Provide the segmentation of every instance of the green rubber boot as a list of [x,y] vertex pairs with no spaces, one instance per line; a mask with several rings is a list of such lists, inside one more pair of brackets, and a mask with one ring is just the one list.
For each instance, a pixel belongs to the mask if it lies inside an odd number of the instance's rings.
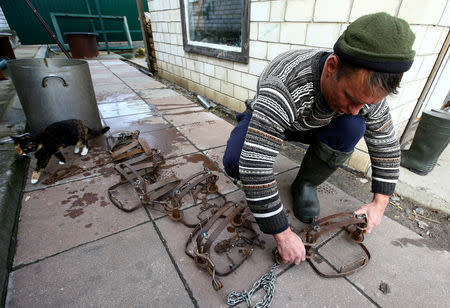
[[419,175],[426,175],[433,169],[442,153],[448,145],[450,138],[450,113],[443,111],[424,111],[419,122],[413,141],[409,150],[402,150],[401,165],[402,166]]
[[321,184],[349,158],[353,151],[349,152],[343,152],[335,150],[321,142],[317,141],[310,145],[304,157],[299,171],[296,178],[291,186],[291,191],[293,198],[293,209],[295,217],[304,223],[308,224],[312,223],[314,217],[319,216],[320,210],[320,204],[317,195],[317,186]]

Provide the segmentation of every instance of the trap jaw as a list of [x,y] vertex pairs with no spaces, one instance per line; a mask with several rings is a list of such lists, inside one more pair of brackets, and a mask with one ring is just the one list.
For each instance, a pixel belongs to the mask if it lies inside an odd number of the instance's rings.
[[[334,278],[347,276],[365,267],[368,263],[371,257],[370,253],[366,247],[362,242],[364,241],[364,231],[367,227],[367,219],[365,215],[356,215],[351,212],[346,213],[340,213],[324,217],[318,220],[315,219],[312,224],[307,226],[298,232],[296,232],[302,240],[305,247],[307,260],[317,274],[325,278]],[[325,234],[338,230],[343,229],[348,233],[350,240],[359,245],[364,252],[365,256],[351,263],[340,266],[336,273],[328,274],[321,272],[316,264],[324,261],[321,256],[317,254],[318,247],[317,240]],[[279,264],[284,263],[276,247],[273,251],[273,257],[275,262]]]

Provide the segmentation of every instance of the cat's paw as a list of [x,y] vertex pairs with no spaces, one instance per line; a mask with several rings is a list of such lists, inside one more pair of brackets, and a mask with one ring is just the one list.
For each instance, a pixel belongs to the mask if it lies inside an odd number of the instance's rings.
[[83,156],[87,155],[88,153],[88,149],[85,145],[85,147],[83,147],[81,154]]
[[31,184],[36,184],[38,181],[40,176],[40,172],[36,171],[33,171],[31,179]]
[[62,161],[59,161],[60,166],[61,165],[64,165],[66,163]]
[[74,151],[75,154],[79,153],[80,149],[78,146],[75,146]]

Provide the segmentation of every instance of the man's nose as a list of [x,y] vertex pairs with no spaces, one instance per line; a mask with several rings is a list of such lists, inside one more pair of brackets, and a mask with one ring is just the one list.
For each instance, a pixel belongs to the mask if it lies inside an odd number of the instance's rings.
[[362,107],[362,105],[352,105],[351,107],[350,105],[350,110],[351,114],[355,116],[358,115],[359,112]]

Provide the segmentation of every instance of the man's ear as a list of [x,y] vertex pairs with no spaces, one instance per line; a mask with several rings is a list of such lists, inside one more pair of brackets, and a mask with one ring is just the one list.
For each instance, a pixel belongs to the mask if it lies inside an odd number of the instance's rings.
[[328,76],[336,74],[338,67],[339,59],[337,55],[333,54],[331,54],[327,59],[324,66],[324,70],[325,70]]

